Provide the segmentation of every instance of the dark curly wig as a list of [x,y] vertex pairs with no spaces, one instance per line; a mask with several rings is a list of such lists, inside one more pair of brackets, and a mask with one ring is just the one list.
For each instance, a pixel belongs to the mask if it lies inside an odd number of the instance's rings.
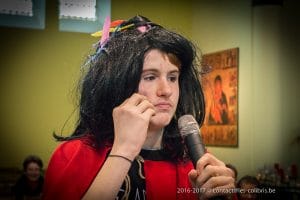
[[[143,68],[143,64],[145,53],[152,49],[157,49],[170,55],[175,55],[181,63],[179,81],[180,95],[175,115],[169,124],[164,130],[163,141],[163,146],[164,152],[174,161],[180,160],[185,156],[185,151],[183,143],[177,127],[177,118],[185,114],[192,114],[201,126],[205,113],[205,109],[203,92],[200,84],[197,57],[195,49],[192,43],[185,38],[178,34],[167,30],[144,17],[140,16],[136,16],[131,19],[122,23],[118,27],[120,31],[116,31],[110,34],[110,38],[99,53],[95,55],[93,60],[89,63],[89,67],[86,74],[82,80],[80,102],[80,114],[77,127],[72,135],[64,138],[56,136],[57,140],[68,140],[88,135],[92,135],[99,146],[113,143],[114,135],[114,131],[112,115],[112,110],[137,91]],[[143,32],[137,29],[141,26],[145,26],[147,30]],[[132,25],[128,28],[121,30],[124,26]]]

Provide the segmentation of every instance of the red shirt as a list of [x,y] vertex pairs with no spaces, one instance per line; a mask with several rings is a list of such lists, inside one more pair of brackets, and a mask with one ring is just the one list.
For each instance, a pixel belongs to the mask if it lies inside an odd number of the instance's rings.
[[[61,143],[51,157],[45,177],[45,181],[43,193],[43,199],[48,200],[58,200],[62,199],[66,200],[70,199],[74,200],[82,198],[90,186],[105,161],[107,153],[111,149],[104,147],[98,150],[92,146],[90,139],[82,138]],[[145,160],[144,165],[146,188],[146,195],[148,200],[183,200],[198,199],[192,188],[188,178],[188,173],[193,167],[191,162],[176,164],[166,161],[155,161]]]

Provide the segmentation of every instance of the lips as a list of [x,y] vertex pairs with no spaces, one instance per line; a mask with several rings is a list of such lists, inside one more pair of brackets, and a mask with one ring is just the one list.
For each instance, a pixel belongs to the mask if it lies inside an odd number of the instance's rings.
[[155,103],[155,107],[159,110],[169,110],[173,107],[172,106],[170,103],[166,102],[161,102],[156,104]]

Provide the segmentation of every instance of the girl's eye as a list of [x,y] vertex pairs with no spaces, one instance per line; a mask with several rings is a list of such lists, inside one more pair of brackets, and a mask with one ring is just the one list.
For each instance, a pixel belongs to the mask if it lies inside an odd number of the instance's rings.
[[178,80],[178,76],[170,76],[169,79],[171,82],[176,82]]
[[148,75],[144,77],[144,80],[149,81],[156,79],[155,78],[155,76],[153,75]]

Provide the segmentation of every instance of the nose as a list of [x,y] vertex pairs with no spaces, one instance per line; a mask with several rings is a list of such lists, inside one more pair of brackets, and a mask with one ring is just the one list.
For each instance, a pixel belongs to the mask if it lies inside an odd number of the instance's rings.
[[169,81],[165,78],[162,79],[161,78],[158,84],[157,93],[158,97],[159,96],[169,97],[172,93],[172,89]]

